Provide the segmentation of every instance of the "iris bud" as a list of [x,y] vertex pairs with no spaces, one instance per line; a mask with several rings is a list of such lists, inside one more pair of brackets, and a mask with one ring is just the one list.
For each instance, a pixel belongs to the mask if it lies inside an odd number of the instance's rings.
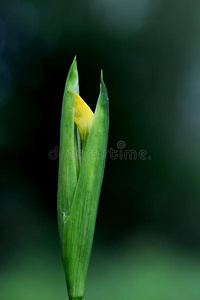
[[[103,73],[101,76],[100,93],[94,114],[91,110],[79,95],[78,74],[75,58],[68,73],[64,94],[62,109],[60,139],[60,152],[59,165],[57,210],[58,214],[58,223],[62,252],[63,263],[69,298],[73,300],[83,299],[86,278],[92,246],[99,200],[103,178],[105,164],[109,124],[108,97],[106,88],[103,79]],[[84,151],[82,156],[80,153],[81,149]]]

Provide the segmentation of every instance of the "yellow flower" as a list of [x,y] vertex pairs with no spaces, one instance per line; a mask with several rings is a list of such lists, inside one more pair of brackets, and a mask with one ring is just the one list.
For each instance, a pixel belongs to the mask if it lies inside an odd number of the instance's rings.
[[78,128],[81,140],[84,147],[85,141],[86,143],[87,138],[91,125],[94,115],[94,114],[90,108],[82,98],[77,94],[76,93],[75,112],[74,117],[74,121],[75,123]]

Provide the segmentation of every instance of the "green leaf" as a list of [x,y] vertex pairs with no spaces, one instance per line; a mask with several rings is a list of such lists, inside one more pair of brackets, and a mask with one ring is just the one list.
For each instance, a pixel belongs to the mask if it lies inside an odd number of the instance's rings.
[[65,219],[69,214],[75,190],[77,183],[79,170],[78,151],[78,144],[77,129],[74,123],[74,115],[75,99],[76,95],[79,91],[77,66],[75,58],[70,68],[67,78],[64,92],[62,110],[61,120],[60,143],[59,169],[58,182],[58,199],[57,206],[58,216],[59,232],[61,237],[63,233],[63,218]]

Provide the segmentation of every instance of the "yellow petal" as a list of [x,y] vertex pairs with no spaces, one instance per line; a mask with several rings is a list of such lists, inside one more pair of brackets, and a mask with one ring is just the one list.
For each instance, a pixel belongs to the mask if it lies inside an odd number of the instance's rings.
[[76,95],[75,110],[74,121],[76,125],[78,128],[81,140],[82,140],[82,143],[85,143],[88,135],[93,118],[94,114],[90,108],[82,98],[77,94]]

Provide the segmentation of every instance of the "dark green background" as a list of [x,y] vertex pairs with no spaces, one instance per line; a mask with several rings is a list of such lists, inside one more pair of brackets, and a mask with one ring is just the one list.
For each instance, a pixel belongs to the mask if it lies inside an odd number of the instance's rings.
[[[57,228],[56,205],[58,162],[55,152],[59,144],[60,117],[63,91],[67,73],[73,58],[77,54],[81,95],[94,111],[99,91],[100,71],[103,67],[110,100],[110,127],[107,163],[101,196],[94,244],[88,276],[85,299],[161,300],[200,300],[200,129],[200,1],[192,0],[86,0],[73,1],[51,0],[31,1],[2,0],[0,4],[0,211],[1,240],[0,255],[0,299],[5,300],[42,300],[67,299]],[[125,150],[146,150],[145,160],[125,158]],[[110,154],[112,149],[119,154],[116,160]],[[54,159],[50,159],[49,154],[55,153]],[[124,146],[119,155],[120,145]]]

